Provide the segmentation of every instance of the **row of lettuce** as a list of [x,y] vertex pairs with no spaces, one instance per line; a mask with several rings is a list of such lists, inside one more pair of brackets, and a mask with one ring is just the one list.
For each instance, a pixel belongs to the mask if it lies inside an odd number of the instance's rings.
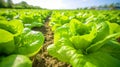
[[24,26],[28,28],[39,27],[43,26],[45,21],[47,17],[50,13],[50,11],[48,10],[41,10],[27,9],[22,9],[24,10],[20,9],[16,10],[17,9],[1,9],[0,14],[0,20],[8,20],[9,21],[14,19],[21,20],[23,22]]
[[0,67],[32,67],[32,62],[29,58],[33,56],[37,53],[38,53],[41,48],[43,44],[45,39],[42,33],[41,32],[30,30],[34,27],[40,27],[44,25],[44,22],[47,16],[49,15],[50,11],[44,10],[23,10],[7,9],[0,9],[3,11],[0,11]]
[[120,11],[106,11],[100,10],[102,11],[90,10],[88,11],[86,10],[82,11],[53,11],[53,12],[50,19],[51,19],[50,23],[49,24],[52,28],[53,33],[54,31],[54,43],[47,47],[48,53],[52,56],[62,61],[72,65],[72,67],[120,67]]

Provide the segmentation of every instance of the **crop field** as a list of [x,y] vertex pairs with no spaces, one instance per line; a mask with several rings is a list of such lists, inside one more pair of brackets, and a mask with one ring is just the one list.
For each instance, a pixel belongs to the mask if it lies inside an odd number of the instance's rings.
[[120,67],[120,10],[50,10],[30,9],[0,9],[0,67]]

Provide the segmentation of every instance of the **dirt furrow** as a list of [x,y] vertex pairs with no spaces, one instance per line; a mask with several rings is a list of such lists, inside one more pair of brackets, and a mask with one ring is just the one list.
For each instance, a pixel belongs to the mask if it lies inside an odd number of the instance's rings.
[[52,35],[54,35],[52,31],[51,32],[51,27],[49,25],[49,17],[48,17],[45,22],[44,26],[40,28],[35,27],[37,28],[33,28],[33,30],[41,31],[44,35],[45,36],[45,40],[44,44],[39,53],[34,56],[33,65],[33,67],[69,67],[71,66],[65,63],[61,62],[58,60],[54,58],[48,54],[47,49],[48,45],[53,44],[53,40],[54,36]]

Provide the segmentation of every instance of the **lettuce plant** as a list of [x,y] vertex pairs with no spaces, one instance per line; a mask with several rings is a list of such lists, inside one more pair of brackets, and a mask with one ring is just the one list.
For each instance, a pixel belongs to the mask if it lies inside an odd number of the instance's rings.
[[16,46],[15,43],[16,40],[15,39],[21,34],[22,34],[23,29],[23,25],[19,20],[15,20],[7,21],[3,20],[5,21],[0,21],[0,55],[1,53],[8,54],[12,53],[15,49]]
[[34,56],[37,52],[38,53],[42,46],[44,42],[44,37],[42,33],[41,32],[33,31],[32,30],[28,28],[24,28],[22,22],[18,20],[4,21],[6,20],[2,21],[1,19],[0,24],[0,66],[3,67],[32,67],[32,63],[29,58],[30,57]]
[[42,33],[41,32],[33,31],[29,30],[31,29],[23,29],[23,24],[18,20],[14,20],[10,21],[4,21],[2,22],[1,20],[0,25],[0,47],[1,45],[0,49],[0,52],[3,53],[7,54],[14,53],[23,54],[29,56],[29,57],[34,55],[39,51],[41,47],[44,42],[44,37]]
[[93,23],[91,22],[87,23],[83,23],[75,19],[74,19],[70,21],[71,22],[60,27],[55,30],[54,39],[54,44],[50,45],[47,49],[49,54],[58,59],[64,62],[66,62],[70,64],[74,67],[119,67],[120,65],[120,43],[115,39],[118,38],[120,35],[120,31],[118,30],[116,30],[116,28],[120,29],[120,26],[118,24],[114,23],[115,26],[117,26],[112,29],[113,25],[113,23],[110,23],[106,21],[105,22],[97,23]]
[[38,53],[44,42],[44,37],[42,33],[40,32],[35,31],[31,31],[29,28],[25,28],[21,36],[19,37],[22,38],[18,41],[16,53],[28,56],[29,57],[33,56],[37,53]]

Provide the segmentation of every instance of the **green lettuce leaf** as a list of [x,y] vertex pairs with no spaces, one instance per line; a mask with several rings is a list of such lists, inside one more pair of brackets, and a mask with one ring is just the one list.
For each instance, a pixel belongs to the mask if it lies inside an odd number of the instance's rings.
[[0,27],[1,29],[5,29],[5,30],[10,32],[11,33],[15,35],[13,36],[17,36],[20,35],[23,31],[23,27],[24,29],[22,22],[19,20],[13,20],[9,21],[1,20],[0,23]]
[[49,54],[55,57],[56,58],[57,58],[62,61],[65,62],[69,63],[74,67],[119,67],[120,66],[119,62],[120,64],[120,60],[119,60],[108,53],[107,52],[99,51],[92,53],[88,54],[84,54],[81,50],[77,50],[74,48],[70,46],[68,45],[70,44],[66,45],[68,43],[63,43],[62,41],[62,44],[58,43],[59,44],[54,44],[50,45],[47,49]]
[[75,53],[77,55],[73,55],[74,57],[73,56],[70,62],[71,63],[73,67],[119,67],[120,66],[119,62],[120,64],[120,60],[117,59],[106,53],[102,52],[96,52],[91,54],[85,55],[83,55]]
[[69,25],[71,33],[73,33],[73,35],[83,35],[89,33],[89,27],[88,29],[87,25],[84,24],[78,20],[74,19],[72,19],[69,24],[71,25]]
[[[18,45],[18,50],[17,48],[16,53],[25,55],[29,57],[30,57],[36,54],[37,53],[38,53],[44,42],[44,37],[42,33],[40,32],[34,31],[30,31],[24,30],[28,32],[24,32],[21,39],[20,43]],[[28,30],[29,30],[29,29],[28,28]]]
[[14,35],[7,31],[2,29],[0,29],[0,54],[5,53],[3,54],[8,54],[12,53],[15,49],[14,39]]
[[110,40],[112,41],[110,41],[106,43],[104,43],[106,44],[101,47],[101,51],[109,53],[111,55],[116,58],[120,60],[120,43],[119,43],[115,41]]
[[96,42],[101,40],[105,37],[110,34],[110,31],[109,26],[107,22],[100,22],[102,23],[98,23],[97,26],[97,30],[96,34],[97,32],[95,39],[94,37],[93,43],[97,43]]
[[68,24],[66,24],[62,26],[57,28],[54,32],[55,32],[54,35],[54,43],[59,42],[57,41],[63,37],[66,37],[67,38],[71,36],[71,34],[69,30]]
[[113,38],[119,35],[120,35],[120,31],[119,33],[117,33],[110,35],[106,37],[102,40],[97,42],[96,43],[91,45],[91,46],[86,49],[87,52],[94,52],[98,50],[104,45],[106,44],[104,43],[106,43]]
[[32,63],[30,59],[27,57],[23,55],[12,55],[2,58],[2,59],[0,63],[0,67],[32,67]]
[[108,23],[110,28],[110,34],[111,34],[115,33],[120,32],[120,25],[116,23]]
[[43,23],[35,22],[34,22],[30,24],[24,24],[25,27],[32,29],[34,27],[39,27],[43,26]]
[[83,49],[84,50],[88,47],[89,47],[92,42],[92,40],[96,37],[95,33],[96,35],[96,29],[94,27],[89,34],[87,34],[79,36],[74,36],[70,37],[70,39],[72,43],[75,47],[77,49]]

